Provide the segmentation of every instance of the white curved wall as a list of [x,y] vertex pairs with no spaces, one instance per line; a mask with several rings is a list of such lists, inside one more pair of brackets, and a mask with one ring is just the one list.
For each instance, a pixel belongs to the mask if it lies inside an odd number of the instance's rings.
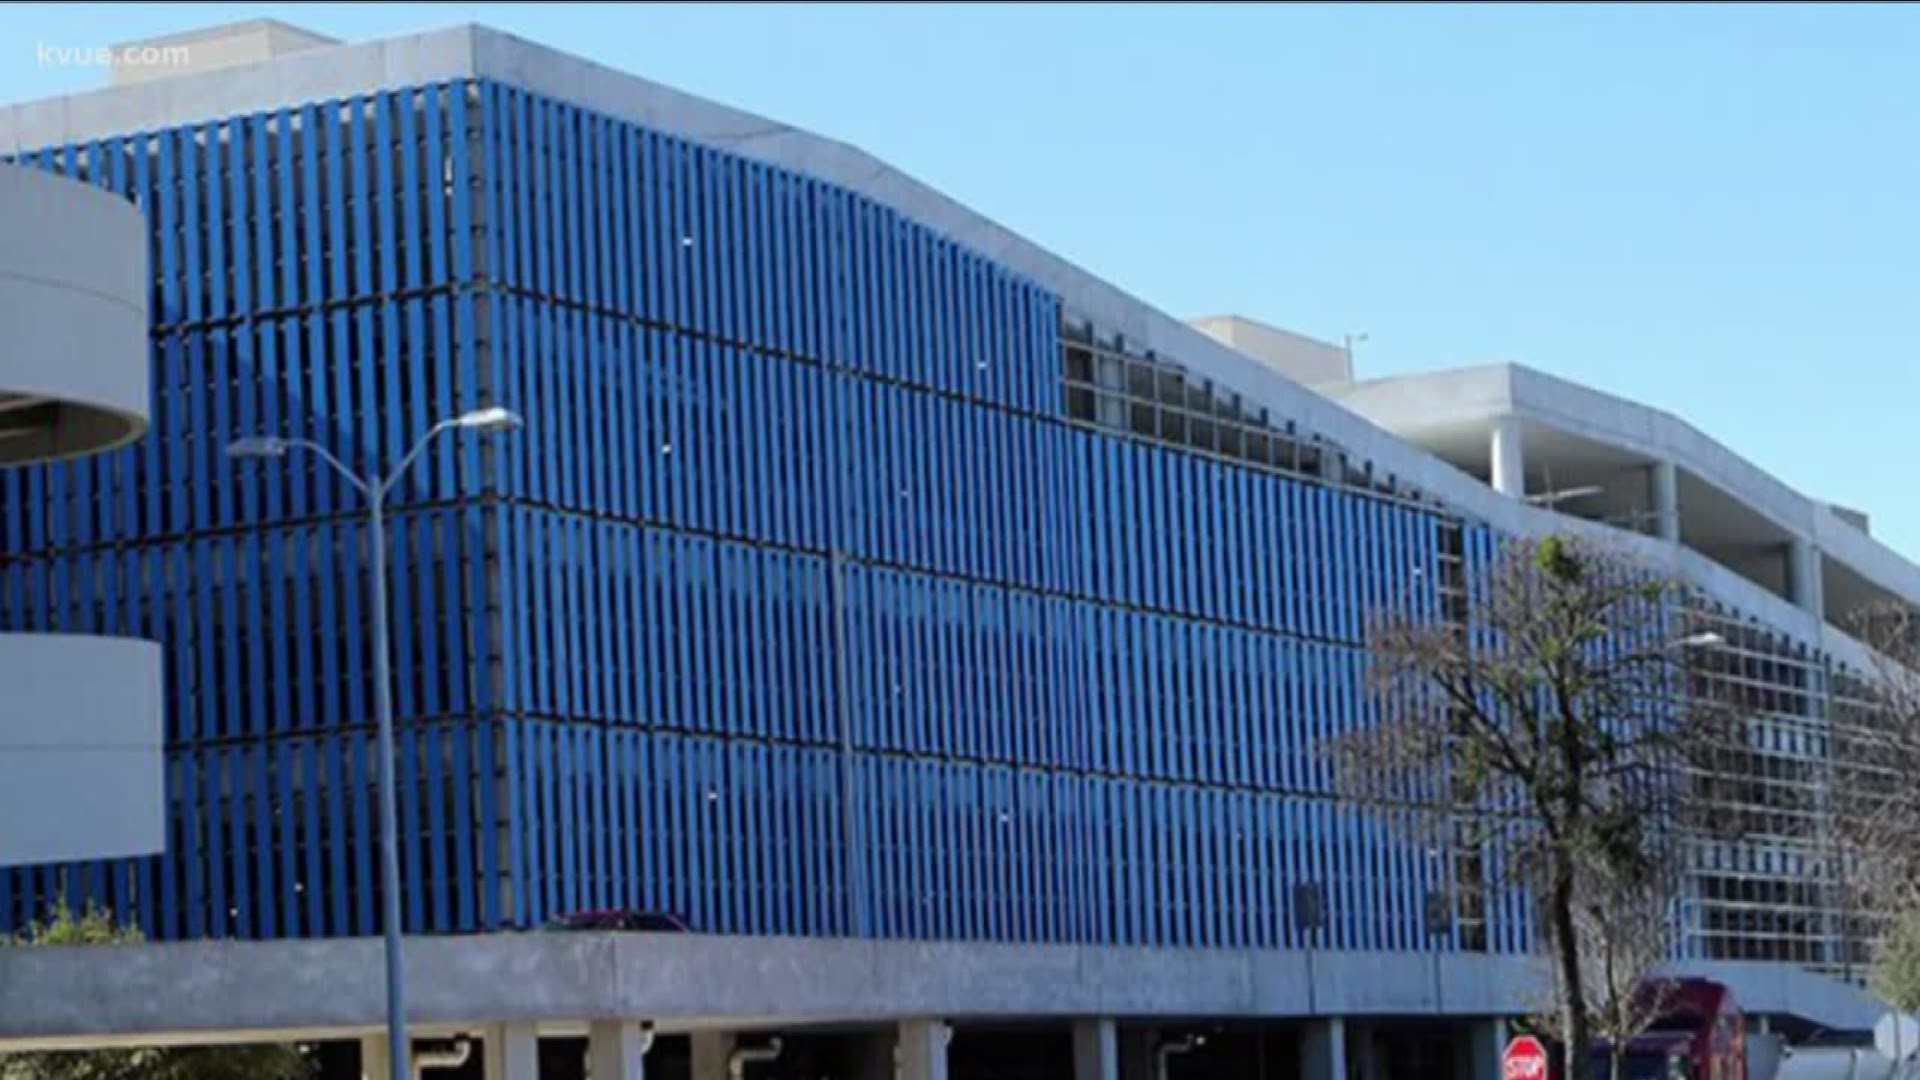
[[53,634],[0,634],[0,777],[0,866],[148,854],[162,849],[164,838],[161,657],[157,643],[129,639]]
[[[147,233],[136,207],[109,193],[45,173],[0,165],[0,467],[84,454],[119,446],[144,432],[149,413]],[[0,866],[127,856],[161,851],[164,843],[163,709],[160,650],[150,641],[73,635],[0,633]]]
[[145,431],[149,410],[147,234],[141,215],[131,203],[107,192],[52,175],[10,166],[0,166],[0,465],[94,452],[123,444]]

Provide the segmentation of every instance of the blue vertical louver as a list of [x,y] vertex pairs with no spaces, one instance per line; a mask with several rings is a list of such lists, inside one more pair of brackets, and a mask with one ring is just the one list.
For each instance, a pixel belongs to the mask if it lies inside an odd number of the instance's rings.
[[[286,432],[321,440],[355,463],[389,460],[440,417],[494,402],[520,410],[528,427],[504,440],[441,448],[403,484],[392,523],[406,926],[420,933],[532,924],[573,908],[624,906],[671,911],[710,931],[1222,947],[1459,948],[1463,935],[1428,916],[1450,873],[1331,796],[1318,740],[1367,720],[1360,636],[1368,608],[1405,595],[1437,608],[1447,524],[1430,513],[1071,423],[1062,410],[1059,300],[1038,286],[873,200],[816,180],[500,85],[481,82],[382,93],[72,147],[27,159],[127,193],[154,225],[153,433],[128,451],[0,476],[0,626],[145,635],[167,648],[170,851],[154,859],[0,872],[0,929],[36,916],[54,896],[112,905],[161,938],[334,936],[376,932],[366,537],[353,493],[309,459],[240,467],[219,451],[241,433]],[[1523,904],[1494,897],[1492,948],[1524,949]],[[1485,536],[1469,532],[1467,562],[1484,561]]]

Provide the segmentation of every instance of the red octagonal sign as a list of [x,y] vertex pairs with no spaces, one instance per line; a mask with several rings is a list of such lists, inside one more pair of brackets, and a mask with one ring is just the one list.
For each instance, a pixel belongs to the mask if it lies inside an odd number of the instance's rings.
[[1522,1035],[1511,1040],[1505,1050],[1503,1057],[1503,1080],[1548,1080],[1548,1058],[1545,1048],[1537,1038],[1529,1035]]

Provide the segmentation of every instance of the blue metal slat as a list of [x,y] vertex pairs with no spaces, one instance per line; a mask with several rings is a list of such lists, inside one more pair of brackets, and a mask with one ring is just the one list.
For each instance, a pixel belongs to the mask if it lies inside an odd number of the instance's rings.
[[[529,97],[516,89],[495,86],[499,104],[499,133],[491,142],[489,153],[495,157],[490,170],[499,177],[501,217],[489,216],[489,220],[503,223],[504,262],[491,270],[495,279],[522,288],[545,291],[537,271],[534,237],[538,230],[534,197],[536,183],[534,115]],[[504,225],[510,218],[514,226],[509,232]]]
[[256,910],[261,939],[294,935],[294,808],[292,804],[292,763],[286,742],[258,742],[247,752],[253,764],[253,855],[259,878],[259,901],[253,905],[241,905],[250,918]]
[[[468,859],[472,848],[478,847],[478,895],[474,913],[477,926],[490,929],[523,924],[526,899],[525,878],[523,872],[523,839],[518,827],[520,805],[516,732],[520,721],[502,720],[475,724],[472,729],[473,768],[477,771],[475,821],[476,832],[470,840],[463,829],[459,858]],[[503,879],[511,875],[516,903],[510,910],[505,904]],[[503,818],[505,823],[507,865],[501,866],[501,836]],[[474,886],[462,889],[463,903]],[[500,796],[505,792],[505,808]]]
[[225,319],[233,312],[229,302],[229,274],[237,265],[244,271],[244,265],[229,257],[227,220],[229,203],[228,184],[235,176],[224,167],[227,155],[224,149],[232,143],[231,121],[219,121],[198,130],[205,135],[204,170],[193,174],[206,200],[205,236],[207,281],[206,317],[211,320]]
[[[357,883],[352,934],[365,935],[380,932],[380,924],[375,914],[374,841],[373,837],[371,788],[377,781],[378,772],[369,737],[362,730],[332,736],[348,743],[352,809],[353,880]],[[343,832],[335,835],[344,838]]]
[[[307,882],[308,894],[314,909],[310,915],[312,937],[347,935],[356,932],[349,915],[348,862],[349,817],[347,812],[348,788],[345,761],[345,744],[349,736],[335,731],[317,739],[311,780],[314,797],[322,803],[327,815],[324,828],[319,827],[317,811],[308,832],[309,866],[316,871]],[[324,855],[325,879],[321,880],[318,864]],[[325,778],[322,782],[320,754],[324,750]],[[323,920],[321,904],[326,904]]]
[[195,323],[204,319],[208,293],[200,288],[204,236],[200,213],[201,203],[199,188],[203,174],[199,163],[200,127],[178,128],[178,174],[173,179],[180,197],[182,238],[181,253],[185,276],[184,286],[177,295],[180,305],[175,311],[182,322]]
[[[311,138],[312,130],[309,126],[303,133],[295,130],[303,110],[287,108],[268,115],[271,123],[271,152],[276,163],[274,171],[275,205],[278,210],[277,246],[279,271],[279,289],[270,306],[291,309],[301,303],[300,280],[300,260],[296,257],[299,217],[296,208],[305,205],[310,211],[319,205],[318,192],[308,183],[303,200],[300,193],[301,173],[297,161],[305,155],[296,155],[296,137]],[[269,148],[264,143],[261,147],[263,162]],[[270,268],[263,259],[262,272],[270,272]],[[263,140],[269,137],[264,127],[260,133]],[[263,287],[263,296],[271,291]]]
[[[398,843],[404,906],[401,922],[406,933],[424,932],[424,895],[427,885],[421,862],[422,827],[421,798],[416,797],[399,799]],[[417,794],[421,789],[420,743],[434,729],[404,724],[396,731],[395,778],[400,791]],[[438,790],[429,787],[427,799],[438,800]]]
[[[438,793],[445,783],[445,807],[438,798],[430,808],[435,842],[432,851],[433,876],[440,884],[434,895],[435,928],[456,932],[470,932],[476,928],[476,871],[473,853],[476,844],[492,845],[492,832],[476,833],[472,792],[475,787],[490,789],[494,782],[491,772],[479,772],[474,764],[473,725],[457,722],[449,727],[446,737],[447,762],[442,766],[439,753],[428,757],[429,786]],[[448,822],[446,806],[451,808],[452,819]]]
[[557,294],[578,301],[586,299],[588,295],[586,279],[598,226],[586,204],[587,163],[583,136],[584,116],[580,110],[571,106],[555,105],[555,113],[560,154],[555,164],[561,181],[555,192],[562,209],[561,221],[566,248],[563,275]]

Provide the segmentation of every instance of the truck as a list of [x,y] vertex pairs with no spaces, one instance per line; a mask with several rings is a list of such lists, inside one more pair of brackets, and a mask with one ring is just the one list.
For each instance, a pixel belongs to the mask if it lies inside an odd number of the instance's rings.
[[[1889,1059],[1870,1048],[1828,1047],[1784,1047],[1777,1035],[1752,1030],[1731,989],[1713,979],[1685,978],[1661,982],[1658,991],[1668,999],[1662,1016],[1640,1034],[1628,1041],[1620,1080],[1892,1080],[1900,1074]],[[1590,1080],[1611,1080],[1611,1046],[1599,1044],[1590,1057]]]

